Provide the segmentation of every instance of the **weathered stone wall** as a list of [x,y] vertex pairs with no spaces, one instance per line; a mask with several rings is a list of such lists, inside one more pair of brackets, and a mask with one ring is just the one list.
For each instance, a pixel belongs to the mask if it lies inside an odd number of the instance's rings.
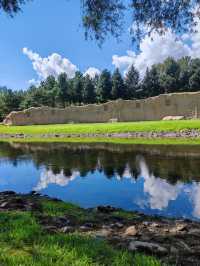
[[18,112],[13,112],[8,115],[4,121],[4,124],[17,125],[26,125],[49,124],[57,124],[74,122],[75,123],[80,123],[107,122],[111,119],[116,119],[119,121],[141,121],[160,120],[167,116],[183,116],[186,118],[200,118],[200,92],[196,92],[192,93],[181,93],[165,94],[150,98],[139,100],[121,100],[113,101],[103,104],[98,105],[94,104],[82,106],[73,106],[62,109],[45,107],[33,108]]

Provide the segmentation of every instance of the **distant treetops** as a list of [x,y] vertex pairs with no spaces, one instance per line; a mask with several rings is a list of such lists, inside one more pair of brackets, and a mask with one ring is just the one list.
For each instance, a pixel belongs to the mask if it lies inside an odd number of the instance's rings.
[[100,75],[92,79],[88,75],[84,76],[81,72],[76,72],[75,77],[69,80],[65,73],[60,74],[57,80],[52,76],[50,76],[37,87],[32,85],[26,91],[18,90],[14,91],[5,87],[0,87],[0,121],[10,112],[14,110],[16,111],[32,107],[46,106],[63,108],[69,105],[78,105],[96,103],[103,103],[111,100],[122,99],[140,99],[155,96],[163,93],[167,93],[189,91],[196,91],[200,90],[200,59],[192,59],[189,57],[185,57],[176,61],[172,58],[168,58],[161,64],[157,64],[146,70],[144,77],[140,77],[139,73],[133,64],[129,69],[124,77],[123,77],[118,68],[111,75],[111,72],[107,70],[103,70]]

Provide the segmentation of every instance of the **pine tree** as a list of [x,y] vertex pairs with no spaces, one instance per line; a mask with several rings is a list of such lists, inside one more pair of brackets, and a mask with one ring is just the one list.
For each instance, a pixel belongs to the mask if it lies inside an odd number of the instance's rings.
[[120,73],[118,67],[114,72],[112,78],[112,86],[111,95],[113,100],[120,98],[125,98],[125,88],[123,79]]
[[95,87],[93,82],[89,75],[87,75],[84,77],[83,90],[83,96],[82,94],[83,102],[86,103],[95,103],[96,101]]
[[72,94],[72,102],[75,103],[81,104],[81,103],[83,100],[82,96],[83,94],[83,86],[84,78],[82,73],[78,71],[75,74],[75,76],[72,81],[71,96]]
[[144,97],[150,97],[158,95],[162,92],[159,81],[159,74],[157,70],[156,66],[153,66],[150,71],[147,67],[147,69],[144,78],[141,85],[142,91],[141,89],[140,94]]
[[[57,99],[62,107],[65,107],[66,106],[66,102],[69,100],[68,97],[69,93],[68,82],[67,74],[66,73],[62,73],[58,76],[58,91],[57,94]],[[57,87],[57,86],[53,86],[55,90],[55,87]]]
[[112,85],[111,75],[109,71],[107,70],[103,70],[99,78],[97,88],[97,97],[99,102],[105,102],[112,99],[111,95]]
[[196,91],[200,90],[200,68],[196,70],[194,74],[190,77],[189,82],[190,90],[192,91]]
[[129,68],[129,69],[125,77],[126,93],[126,99],[131,99],[136,98],[137,94],[137,92],[139,85],[139,73],[133,65]]

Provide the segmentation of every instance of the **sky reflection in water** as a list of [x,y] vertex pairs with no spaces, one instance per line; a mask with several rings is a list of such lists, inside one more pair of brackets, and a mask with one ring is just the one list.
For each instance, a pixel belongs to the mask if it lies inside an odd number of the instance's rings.
[[[175,158],[166,164],[169,159],[162,154],[157,156],[142,152],[132,147],[133,151],[121,151],[101,149],[91,147],[86,149],[83,147],[66,147],[48,148],[42,149],[43,146],[27,147],[21,145],[16,147],[0,144],[1,151],[0,160],[0,190],[15,190],[16,192],[27,193],[32,190],[36,190],[53,197],[55,197],[78,204],[83,207],[93,207],[99,205],[111,205],[129,210],[134,210],[141,211],[145,213],[196,219],[200,219],[200,184],[197,177],[191,168],[199,164],[200,160],[200,156],[185,158]],[[181,173],[188,175],[188,179],[180,177]],[[187,167],[183,160],[191,161]],[[173,173],[173,169],[180,169],[177,173]],[[182,162],[184,169],[179,168]],[[157,175],[163,173],[164,176]]]

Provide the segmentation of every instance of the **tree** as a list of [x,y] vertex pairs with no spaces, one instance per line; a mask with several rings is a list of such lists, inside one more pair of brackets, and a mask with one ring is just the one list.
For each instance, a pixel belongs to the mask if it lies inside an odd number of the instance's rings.
[[37,87],[33,85],[27,90],[24,96],[24,98],[22,102],[20,104],[20,108],[22,109],[26,109],[32,107],[39,107],[44,105],[48,105],[48,103],[45,91],[43,88],[43,84],[42,82],[41,86]]
[[180,88],[179,84],[180,68],[179,64],[172,58],[170,57],[166,59],[163,64],[160,64],[160,83],[162,88],[165,93],[170,93],[178,91]]
[[82,98],[83,96],[83,102],[86,103],[94,103],[96,102],[96,98],[95,87],[93,82],[89,75],[86,75],[84,79],[83,88],[83,93]]
[[5,12],[12,16],[16,13],[20,11],[21,9],[21,5],[24,4],[30,0],[0,0],[0,9],[1,9]]
[[188,57],[184,57],[177,61],[177,62],[179,65],[180,69],[179,78],[179,82],[178,82],[180,87],[179,89],[180,91],[184,91],[189,89],[189,81],[191,74],[191,58],[187,56]]
[[111,95],[112,85],[111,75],[109,71],[105,69],[106,70],[103,70],[99,78],[97,88],[97,97],[99,102],[105,102],[112,99]]
[[143,94],[144,97],[150,97],[158,95],[162,93],[163,92],[160,85],[159,78],[159,74],[157,69],[155,65],[149,70],[147,67],[146,73],[142,82],[142,91],[140,91],[140,94]]
[[199,67],[191,77],[190,76],[189,83],[190,89],[191,91],[195,91],[200,90],[200,69]]
[[[150,34],[156,31],[161,34],[165,32],[167,28],[171,28],[175,32],[185,32],[190,31],[195,22],[196,18],[199,17],[199,0],[170,0],[166,1],[160,0],[80,0],[83,12],[82,17],[83,25],[85,29],[85,34],[86,38],[94,38],[101,43],[104,41],[108,34],[110,34],[117,38],[119,38],[124,25],[127,25],[123,19],[127,11],[131,12],[133,20],[132,22],[131,33],[133,40],[140,40],[144,33],[144,28],[147,32],[145,33]],[[22,5],[30,0],[0,0],[0,9],[12,16],[21,10]]]
[[0,120],[3,120],[7,114],[8,114],[12,111],[18,111],[22,95],[21,96],[21,92],[14,92],[10,89],[8,89],[5,87],[1,87],[0,90]]
[[56,89],[54,84],[54,89],[57,90],[58,90],[57,93],[57,99],[60,104],[63,108],[65,107],[66,103],[69,99],[68,97],[69,95],[68,81],[67,74],[65,73],[61,73],[58,77],[58,83]]
[[126,93],[126,99],[131,99],[136,97],[139,81],[139,73],[134,66],[133,64],[128,71],[125,77]]
[[73,103],[77,103],[79,104],[81,103],[83,99],[82,100],[83,88],[83,74],[80,72],[78,70],[75,74],[75,76],[72,81],[71,94],[71,98]]
[[118,67],[114,72],[112,78],[112,86],[111,95],[113,100],[121,98],[125,98],[125,88],[123,79],[120,73]]
[[55,92],[55,87],[57,83],[54,76],[50,75],[51,76],[48,76],[46,80],[43,82],[41,82],[40,86],[41,88],[39,89],[43,90],[43,94],[44,94],[46,99],[44,103],[46,105],[53,107],[55,107],[56,103],[55,104],[56,100],[56,96],[58,92],[56,90]]

